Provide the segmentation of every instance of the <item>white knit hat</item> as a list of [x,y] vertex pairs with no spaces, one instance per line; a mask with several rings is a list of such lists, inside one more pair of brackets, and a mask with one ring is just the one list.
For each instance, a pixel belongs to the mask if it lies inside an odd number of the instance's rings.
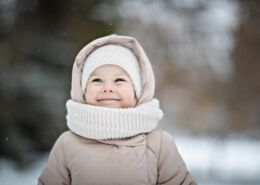
[[84,65],[81,78],[81,85],[84,95],[86,91],[86,87],[90,76],[95,69],[103,65],[110,64],[116,65],[122,68],[126,71],[130,78],[133,84],[137,98],[139,98],[141,94],[141,77],[139,63],[134,53],[129,49],[123,46],[110,44],[98,48],[91,53],[87,58]]

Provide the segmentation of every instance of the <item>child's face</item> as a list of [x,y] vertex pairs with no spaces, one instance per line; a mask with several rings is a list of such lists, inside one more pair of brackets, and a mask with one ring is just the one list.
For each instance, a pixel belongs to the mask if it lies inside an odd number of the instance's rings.
[[93,72],[88,81],[86,93],[86,103],[93,105],[114,108],[127,108],[134,107],[136,102],[134,89],[131,80],[126,72],[121,68],[115,65],[104,65],[99,67]]

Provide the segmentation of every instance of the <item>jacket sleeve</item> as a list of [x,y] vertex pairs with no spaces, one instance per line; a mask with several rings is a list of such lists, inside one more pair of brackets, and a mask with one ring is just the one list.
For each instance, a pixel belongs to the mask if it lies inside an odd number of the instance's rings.
[[50,153],[47,164],[44,168],[41,174],[38,179],[38,185],[70,185],[71,180],[69,171],[65,156],[64,147],[64,134],[65,136],[64,132],[57,140],[54,145]]
[[161,141],[158,165],[158,185],[197,185],[197,184],[192,177],[189,171],[188,172],[184,162],[178,151],[177,147],[173,139],[167,132],[163,131],[162,132],[161,137]]

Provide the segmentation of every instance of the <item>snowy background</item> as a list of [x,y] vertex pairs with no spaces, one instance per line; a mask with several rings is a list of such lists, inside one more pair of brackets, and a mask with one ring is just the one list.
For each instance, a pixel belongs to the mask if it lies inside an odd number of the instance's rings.
[[0,162],[0,185],[36,184],[37,179],[47,159],[48,153],[59,135],[66,129],[65,117],[66,113],[65,106],[66,100],[70,98],[71,69],[76,53],[88,42],[98,37],[113,33],[133,36],[137,38],[145,50],[152,63],[156,78],[156,95],[165,114],[159,126],[172,134],[189,169],[201,185],[260,185],[260,68],[259,64],[260,54],[260,1],[256,0],[143,0],[76,0],[4,0],[0,0]]

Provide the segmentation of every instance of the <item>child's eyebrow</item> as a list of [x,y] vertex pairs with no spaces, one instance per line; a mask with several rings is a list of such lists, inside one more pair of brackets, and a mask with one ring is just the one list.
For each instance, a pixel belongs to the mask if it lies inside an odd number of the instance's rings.
[[89,77],[89,82],[91,79],[98,78],[100,77],[97,75],[92,75]]

